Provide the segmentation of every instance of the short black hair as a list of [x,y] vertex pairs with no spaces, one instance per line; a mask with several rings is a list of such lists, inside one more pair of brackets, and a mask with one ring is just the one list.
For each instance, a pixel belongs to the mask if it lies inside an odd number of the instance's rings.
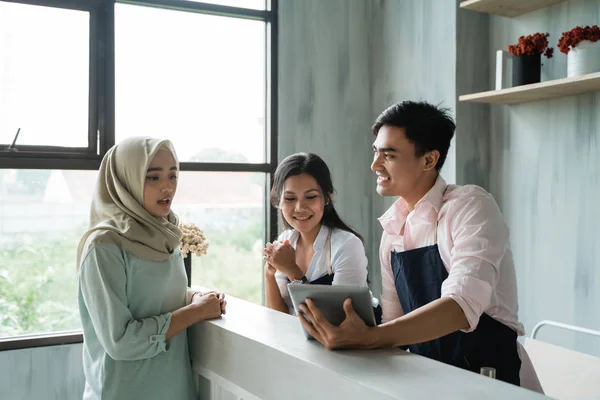
[[387,125],[400,128],[404,128],[406,137],[415,147],[415,156],[419,157],[430,151],[437,150],[440,154],[436,167],[439,172],[445,162],[452,138],[453,138],[456,127],[455,123],[450,114],[449,109],[436,106],[426,102],[405,101],[389,107],[378,116],[372,127],[373,135],[377,136],[379,131],[382,126]]

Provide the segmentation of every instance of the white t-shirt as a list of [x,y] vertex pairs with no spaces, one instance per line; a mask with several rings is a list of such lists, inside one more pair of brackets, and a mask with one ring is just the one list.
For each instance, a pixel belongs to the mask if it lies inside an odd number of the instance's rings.
[[[331,232],[331,266],[334,276],[332,285],[357,286],[367,286],[367,270],[368,262],[363,244],[359,238],[350,232],[335,228]],[[313,281],[328,274],[328,269],[325,245],[330,228],[322,225],[313,245],[315,252],[308,269],[305,275],[309,282]],[[293,315],[294,310],[287,287],[288,281],[286,275],[277,270],[275,275],[282,297],[288,308],[289,313]],[[299,235],[297,231],[291,229],[285,231],[278,237],[279,241],[289,240],[295,250]]]

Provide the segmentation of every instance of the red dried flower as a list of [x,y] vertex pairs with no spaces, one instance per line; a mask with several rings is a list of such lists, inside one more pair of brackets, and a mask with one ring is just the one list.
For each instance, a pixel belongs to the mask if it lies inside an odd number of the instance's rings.
[[586,40],[593,42],[600,40],[600,29],[597,25],[591,26],[593,27],[587,26],[584,28],[578,26],[567,32],[564,32],[559,40],[557,45],[562,53],[567,54],[571,49],[576,47],[579,42]]
[[517,44],[508,46],[508,51],[516,56],[542,54],[551,59],[553,55],[553,48],[548,47],[548,41],[549,33],[541,34],[543,33],[536,33],[532,35],[519,37]]

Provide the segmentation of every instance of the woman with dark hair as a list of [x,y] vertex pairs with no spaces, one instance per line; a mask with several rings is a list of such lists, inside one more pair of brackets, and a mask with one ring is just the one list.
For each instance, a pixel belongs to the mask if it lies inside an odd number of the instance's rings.
[[317,155],[310,153],[298,153],[287,157],[280,163],[275,173],[271,197],[272,204],[279,209],[283,225],[286,229],[274,243],[268,243],[264,250],[266,290],[266,306],[286,313],[295,314],[287,288],[287,283],[359,286],[367,286],[367,262],[362,237],[345,223],[336,212],[332,197],[334,190],[329,169],[324,161]]

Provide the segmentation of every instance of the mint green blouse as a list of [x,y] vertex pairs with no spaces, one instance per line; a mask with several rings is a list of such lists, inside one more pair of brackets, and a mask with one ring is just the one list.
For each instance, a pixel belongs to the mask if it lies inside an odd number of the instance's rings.
[[83,353],[83,364],[86,381],[83,400],[173,399],[184,400],[197,398],[192,371],[186,330],[166,341],[165,337],[171,321],[171,312],[186,305],[187,280],[180,249],[168,261],[156,262],[141,259],[113,244],[98,243],[91,246],[86,254],[82,255],[83,260],[79,273],[78,301],[84,336]]

